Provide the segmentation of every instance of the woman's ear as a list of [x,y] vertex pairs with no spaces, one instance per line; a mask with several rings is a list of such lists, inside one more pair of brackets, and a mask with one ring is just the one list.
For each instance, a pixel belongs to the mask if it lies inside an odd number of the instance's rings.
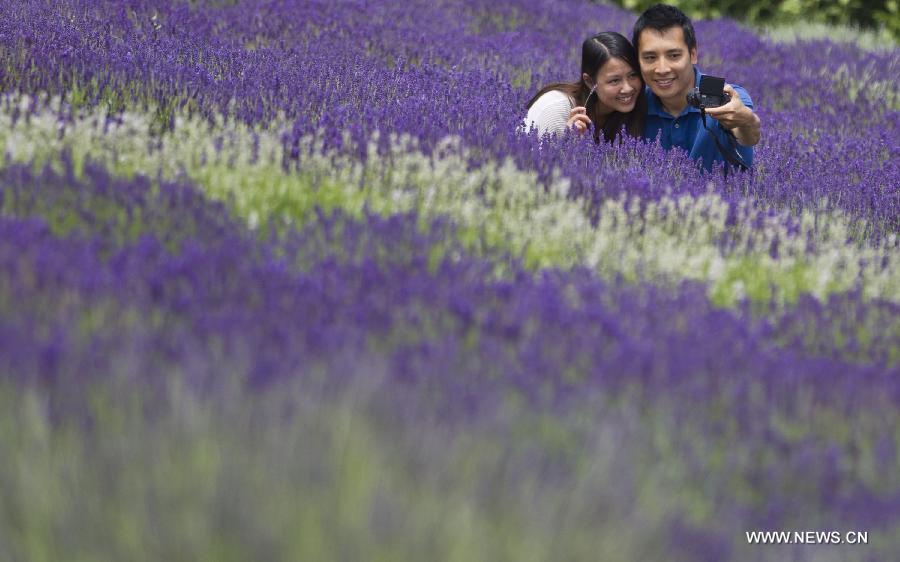
[[594,87],[594,83],[591,77],[586,73],[582,73],[582,81],[589,87]]

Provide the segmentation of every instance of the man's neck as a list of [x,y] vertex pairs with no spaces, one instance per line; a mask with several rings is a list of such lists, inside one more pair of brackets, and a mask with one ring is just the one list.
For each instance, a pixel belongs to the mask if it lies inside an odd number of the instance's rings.
[[672,116],[677,118],[687,106],[686,93],[685,94],[667,101],[660,99],[661,104],[664,110]]

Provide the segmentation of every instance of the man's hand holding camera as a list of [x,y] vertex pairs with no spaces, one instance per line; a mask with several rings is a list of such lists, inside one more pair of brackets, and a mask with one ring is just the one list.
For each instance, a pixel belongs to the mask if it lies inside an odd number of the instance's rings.
[[752,146],[758,143],[761,137],[761,123],[759,117],[749,108],[745,105],[738,94],[730,84],[726,84],[723,89],[732,98],[726,104],[716,107],[709,107],[705,110],[708,115],[718,121],[724,129],[731,130],[738,142],[744,146]]

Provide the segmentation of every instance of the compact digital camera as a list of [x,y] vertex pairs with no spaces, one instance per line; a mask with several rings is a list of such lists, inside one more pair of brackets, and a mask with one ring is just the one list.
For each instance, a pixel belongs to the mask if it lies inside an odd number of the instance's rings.
[[705,108],[716,107],[727,104],[731,98],[729,94],[723,91],[725,82],[724,78],[707,75],[702,75],[700,81],[699,86],[687,94],[687,101],[689,105],[698,108]]

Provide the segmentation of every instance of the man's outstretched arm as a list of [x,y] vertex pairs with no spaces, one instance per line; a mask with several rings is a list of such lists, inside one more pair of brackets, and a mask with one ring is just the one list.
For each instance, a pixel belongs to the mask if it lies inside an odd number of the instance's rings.
[[732,131],[739,144],[746,146],[754,146],[761,140],[761,121],[754,111],[749,107],[745,105],[739,94],[730,84],[726,84],[724,90],[731,95],[731,99],[726,105],[705,109],[708,115],[718,120],[722,127]]

